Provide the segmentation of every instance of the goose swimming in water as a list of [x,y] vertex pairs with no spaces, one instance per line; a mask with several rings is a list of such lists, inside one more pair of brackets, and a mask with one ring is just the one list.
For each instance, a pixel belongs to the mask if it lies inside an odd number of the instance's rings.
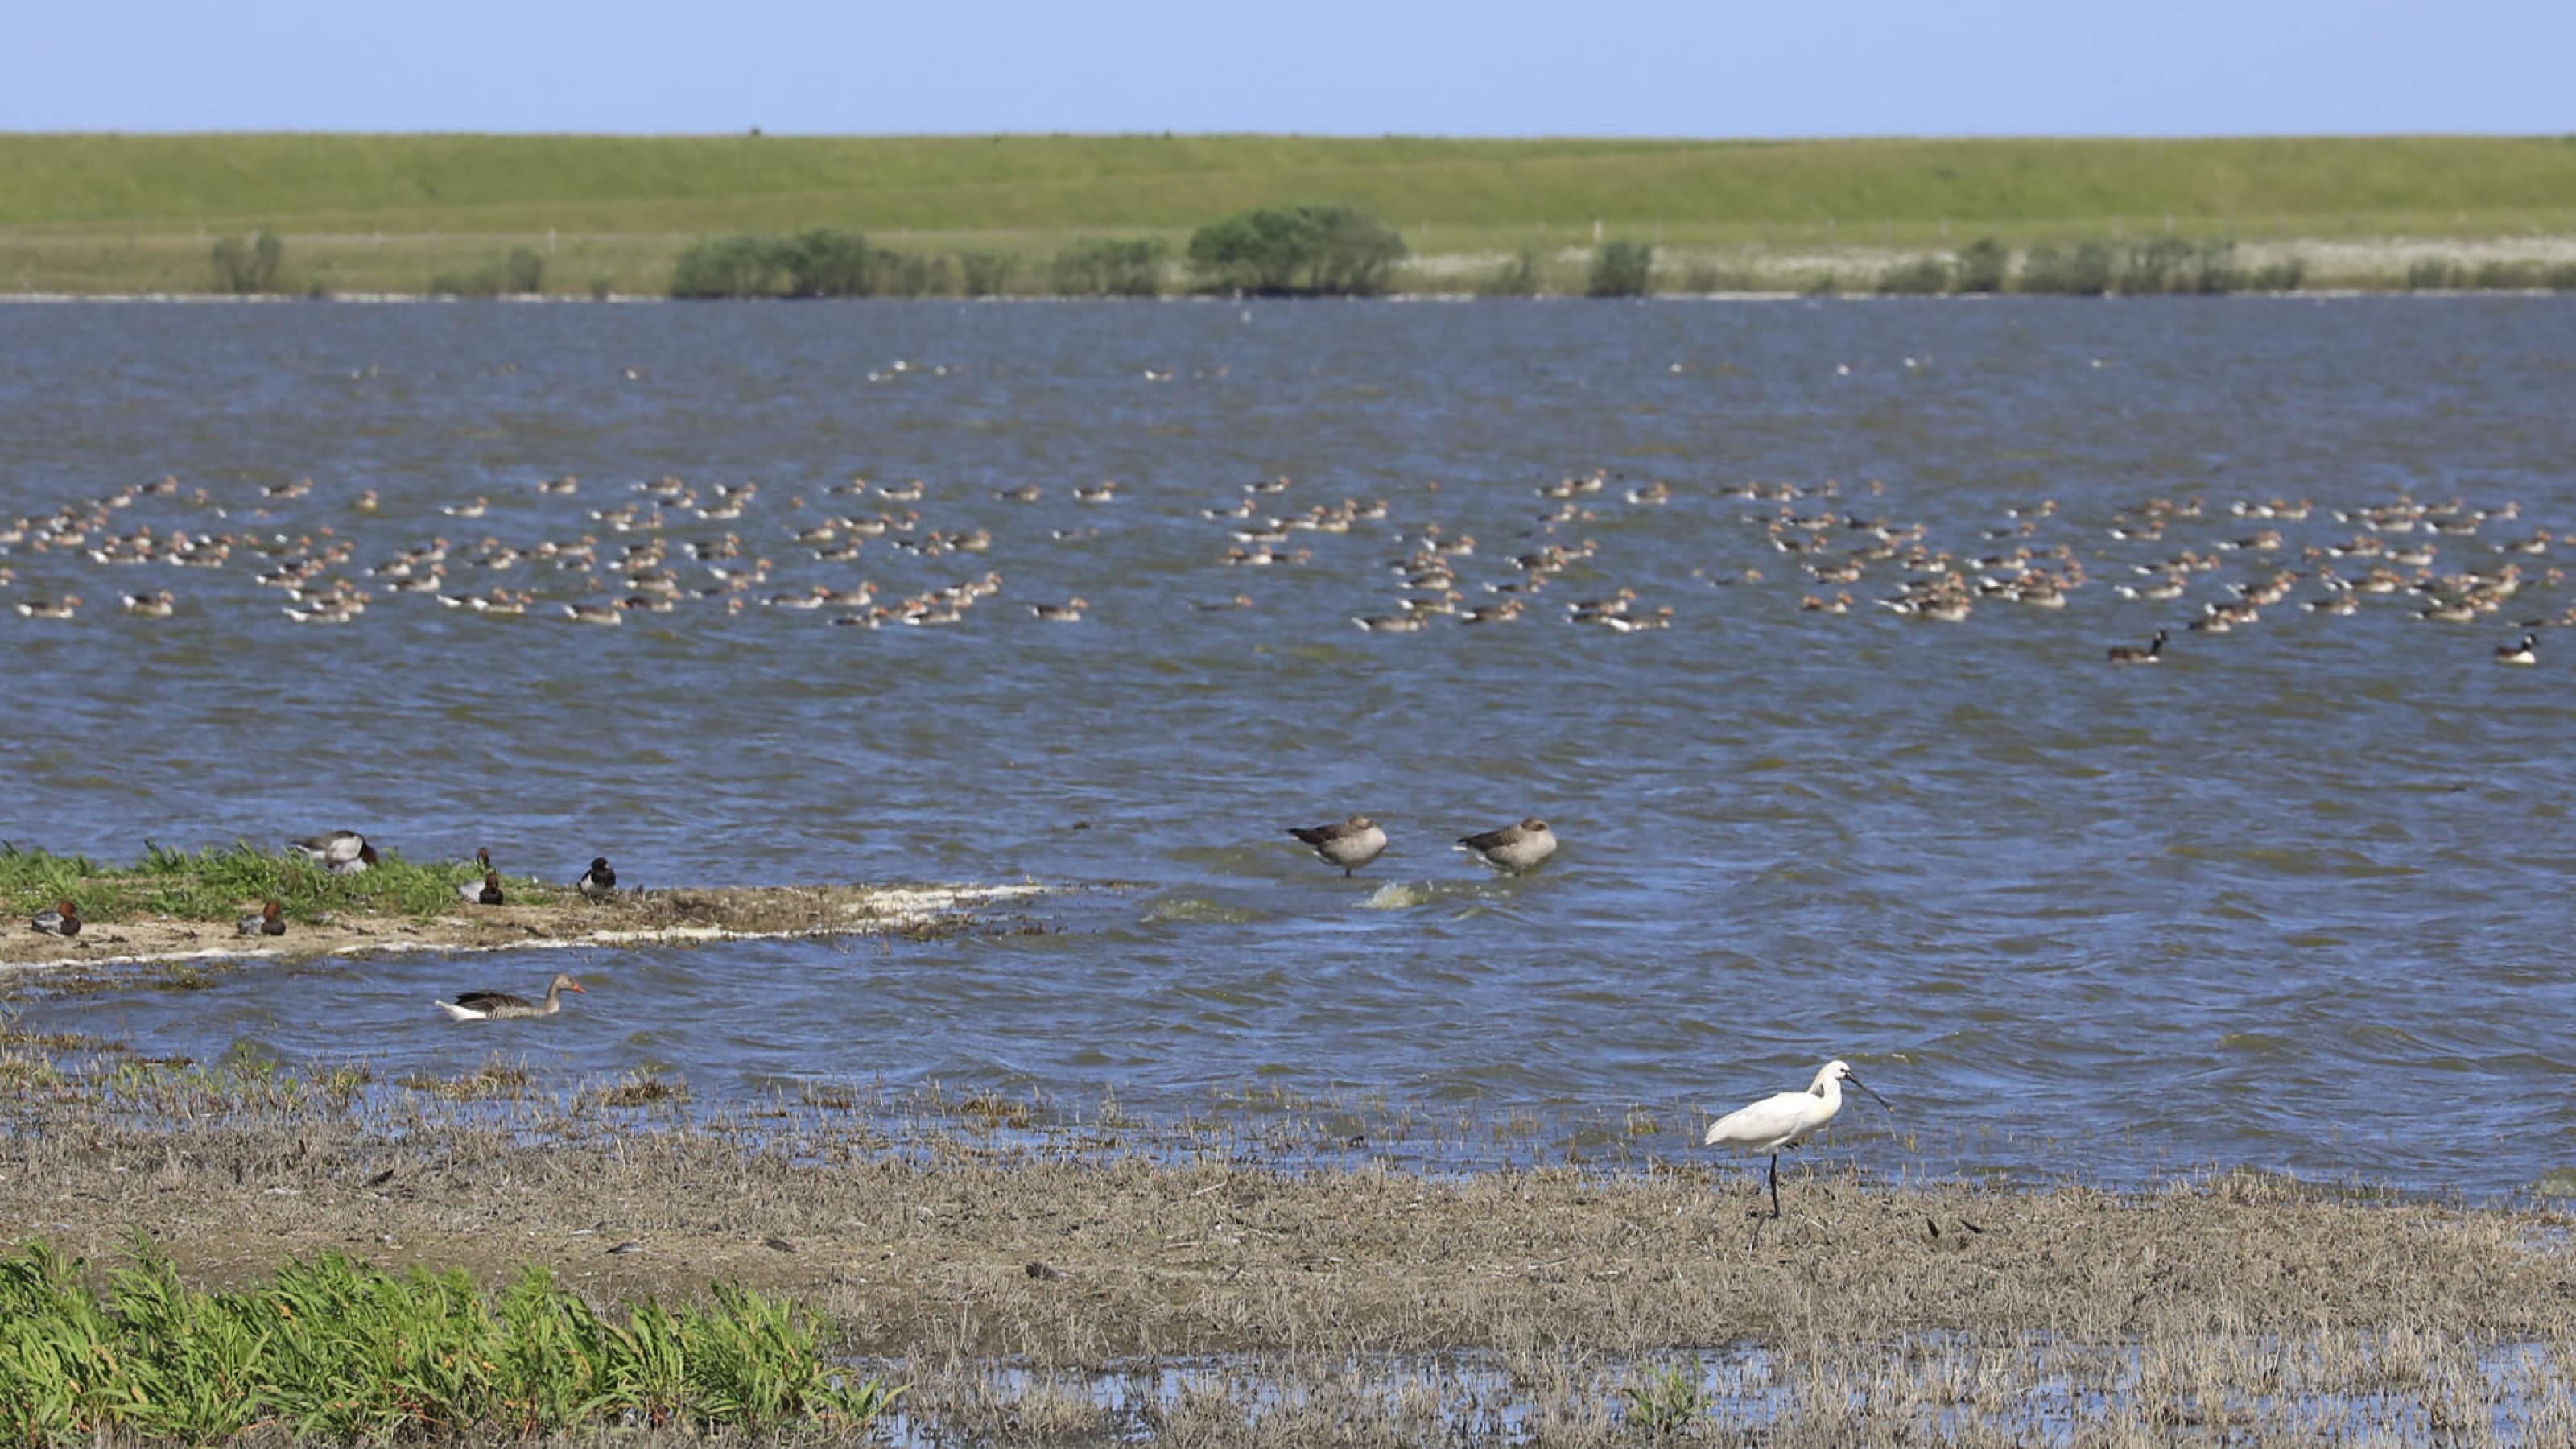
[[2148,646],[2112,645],[2107,652],[2108,659],[2114,663],[2142,664],[2159,662],[2162,648],[2167,641],[2167,631],[2159,627]]
[[560,995],[567,990],[586,995],[586,989],[570,975],[557,973],[540,1003],[515,994],[496,991],[477,991],[460,994],[453,1003],[442,1000],[433,1002],[453,1021],[492,1019],[521,1019],[551,1016],[560,1011]]
[[1545,820],[1532,816],[1512,825],[1460,838],[1454,848],[1475,856],[1487,865],[1509,874],[1522,874],[1539,867],[1555,853],[1557,841]]
[[1311,828],[1288,828],[1288,833],[1311,848],[1318,858],[1343,869],[1346,877],[1375,860],[1387,847],[1387,836],[1373,821],[1362,815],[1354,815],[1344,822]]

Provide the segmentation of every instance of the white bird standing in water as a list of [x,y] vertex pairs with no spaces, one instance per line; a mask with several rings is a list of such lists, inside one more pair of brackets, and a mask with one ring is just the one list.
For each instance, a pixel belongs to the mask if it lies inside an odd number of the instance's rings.
[[1887,1108],[1887,1103],[1854,1075],[1846,1061],[1835,1060],[1823,1065],[1807,1090],[1776,1094],[1722,1117],[1708,1128],[1704,1144],[1770,1153],[1768,1181],[1775,1219],[1781,1212],[1777,1188],[1777,1159],[1780,1149],[1795,1146],[1829,1122],[1842,1106],[1841,1082],[1847,1080]]

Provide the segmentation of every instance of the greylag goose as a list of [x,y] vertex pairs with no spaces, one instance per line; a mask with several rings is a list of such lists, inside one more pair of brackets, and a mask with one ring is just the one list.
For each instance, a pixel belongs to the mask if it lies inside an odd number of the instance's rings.
[[1374,822],[1362,815],[1353,815],[1345,822],[1310,828],[1288,828],[1288,833],[1311,848],[1318,858],[1343,869],[1346,877],[1375,860],[1387,847],[1387,836]]
[[1513,825],[1461,838],[1454,848],[1475,856],[1489,866],[1509,874],[1521,874],[1536,868],[1550,858],[1557,848],[1557,840],[1545,820],[1532,816]]
[[452,1002],[441,1000],[434,1003],[454,1021],[533,1018],[555,1015],[560,1009],[560,996],[566,990],[586,994],[585,989],[570,975],[558,973],[552,980],[541,1003],[508,992],[480,991],[462,993]]

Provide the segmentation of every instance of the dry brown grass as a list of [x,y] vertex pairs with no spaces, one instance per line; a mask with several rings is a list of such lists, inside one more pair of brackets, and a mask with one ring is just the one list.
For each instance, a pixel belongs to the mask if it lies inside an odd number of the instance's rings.
[[[1085,1441],[1123,1432],[1204,1444],[1471,1442],[1508,1433],[1568,1444],[1638,1437],[1627,1389],[1676,1364],[1711,1391],[1703,1434],[1781,1444],[1907,1442],[1937,1418],[1969,1442],[2258,1442],[2378,1431],[2407,1439],[2576,1441],[2565,1368],[2576,1345],[2576,1262],[2558,1211],[2321,1194],[2275,1178],[2220,1173],[2133,1198],[2076,1186],[2004,1191],[1836,1169],[1790,1175],[1785,1220],[1760,1220],[1741,1172],[1528,1170],[1442,1177],[1319,1157],[1331,1128],[1106,1125],[994,1099],[821,1090],[730,1120],[702,1122],[611,1089],[528,1094],[502,1062],[459,1085],[369,1091],[355,1069],[302,1093],[200,1080],[186,1092],[105,1094],[103,1069],[21,1041],[0,1048],[0,1235],[107,1257],[134,1227],[150,1232],[192,1281],[228,1285],[334,1247],[389,1265],[463,1266],[485,1281],[543,1262],[599,1298],[702,1297],[719,1280],[793,1294],[837,1322],[843,1349],[913,1383],[912,1423],[961,1442]],[[2498,1356],[2520,1346],[2539,1356],[2523,1369]]]

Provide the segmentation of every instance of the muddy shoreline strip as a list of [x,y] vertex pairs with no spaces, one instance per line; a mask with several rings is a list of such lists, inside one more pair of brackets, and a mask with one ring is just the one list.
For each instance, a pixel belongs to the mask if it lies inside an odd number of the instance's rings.
[[[1443,1175],[1320,1155],[1339,1128],[1260,1115],[1156,1124],[1105,1112],[1053,1116],[995,1097],[904,1096],[829,1082],[719,1120],[692,1118],[666,1097],[536,1092],[506,1069],[444,1083],[118,1060],[98,1044],[0,1032],[0,1242],[41,1238],[106,1268],[139,1229],[197,1286],[253,1283],[284,1259],[341,1250],[389,1267],[461,1268],[487,1286],[541,1263],[595,1301],[707,1301],[719,1282],[787,1295],[831,1318],[835,1352],[914,1387],[904,1412],[962,1442],[1103,1442],[1119,1433],[1183,1431],[1199,1443],[1403,1443],[1535,1433],[1543,1443],[1632,1442],[1646,1409],[1630,1397],[1676,1365],[1734,1378],[1742,1403],[1680,1407],[1773,1443],[1919,1443],[1925,1422],[1976,1430],[1969,1443],[2065,1439],[2064,1394],[2105,1406],[2085,1413],[2139,1431],[2100,1442],[2316,1437],[2298,1416],[2321,1406],[2413,1438],[2455,1424],[2521,1424],[2533,1434],[2453,1433],[2448,1442],[2544,1441],[2576,1420],[2561,1351],[2576,1341],[2576,1220],[2548,1205],[2477,1209],[2218,1173],[2131,1195],[2073,1183],[2012,1190],[1831,1167],[1790,1170],[1785,1219],[1759,1217],[1758,1179],[1733,1162],[1610,1174],[1565,1168]],[[1102,1376],[1164,1388],[1104,1405]],[[2555,1366],[2498,1377],[2525,1350]]]
[[356,912],[334,913],[318,924],[294,924],[282,939],[240,935],[231,923],[152,916],[93,922],[78,938],[39,935],[18,922],[0,941],[0,973],[214,961],[296,962],[320,957],[422,952],[451,953],[694,944],[731,940],[846,935],[930,936],[984,928],[1056,890],[1033,883],[990,885],[859,885],[638,890],[596,903],[567,893],[541,904],[516,904],[421,917]]

